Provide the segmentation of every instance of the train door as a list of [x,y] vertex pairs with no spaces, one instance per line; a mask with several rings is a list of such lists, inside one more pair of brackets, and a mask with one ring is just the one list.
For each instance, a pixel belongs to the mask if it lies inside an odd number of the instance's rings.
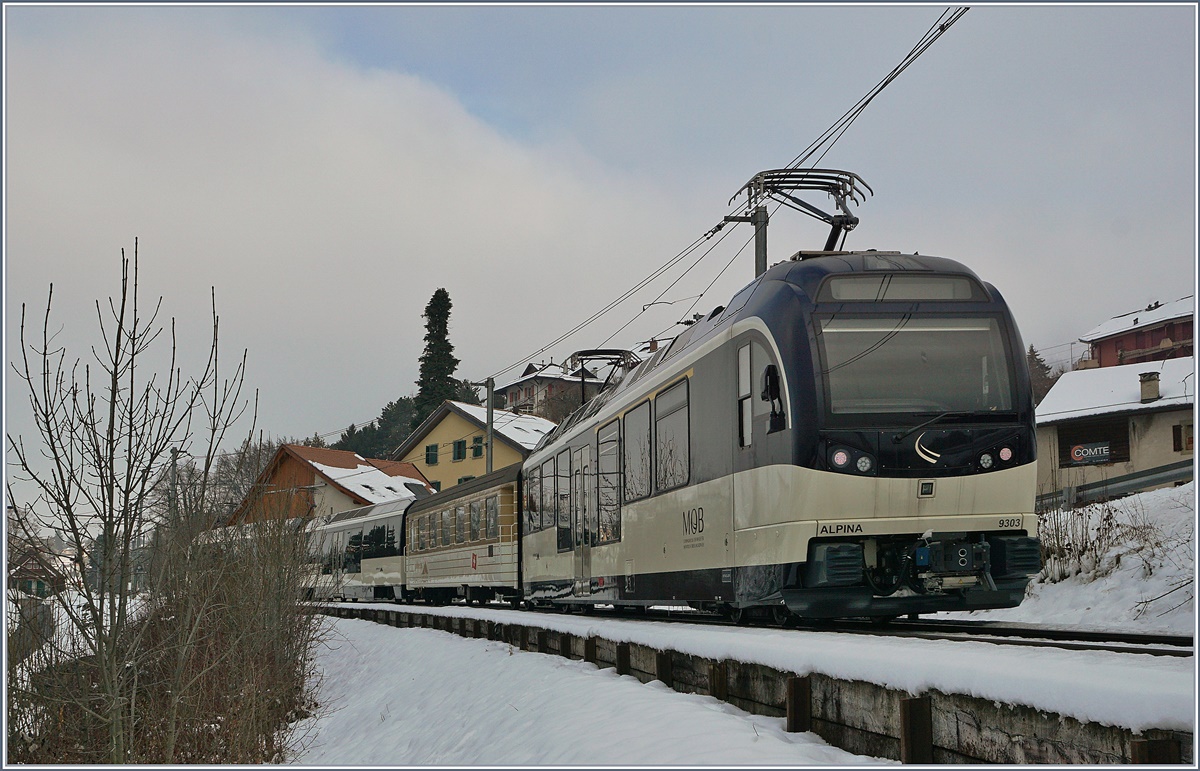
[[589,514],[591,493],[589,481],[590,465],[590,445],[574,449],[572,469],[572,494],[574,533],[575,595],[586,597],[591,595],[591,582],[590,551],[592,535],[592,523]]

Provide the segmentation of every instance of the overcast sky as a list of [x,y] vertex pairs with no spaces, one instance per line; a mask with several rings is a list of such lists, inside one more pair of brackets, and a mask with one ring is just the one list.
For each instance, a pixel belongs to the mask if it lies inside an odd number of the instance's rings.
[[[452,297],[451,337],[463,377],[481,378],[521,361],[651,273],[721,220],[730,197],[758,170],[785,166],[896,65],[943,12],[941,7],[22,7],[9,4],[5,16],[5,342],[12,361],[21,302],[40,310],[52,281],[61,341],[81,357],[95,337],[94,301],[118,290],[118,256],[139,238],[143,293],[162,297],[186,347],[206,335],[210,286],[215,288],[225,353],[249,349],[248,386],[260,390],[259,426],[274,435],[311,436],[375,418],[386,402],[415,392],[426,302],[439,286]],[[961,260],[1001,290],[1026,340],[1065,364],[1070,341],[1112,316],[1193,293],[1196,262],[1196,8],[1192,6],[974,7],[872,104],[821,163],[859,173],[873,188],[846,247],[917,251]],[[693,310],[706,313],[753,277],[753,249],[734,255],[752,234],[743,224],[661,299],[694,298],[733,260]],[[575,336],[533,358],[561,360],[574,350],[599,346],[677,278],[693,259]],[[824,244],[824,225],[780,211],[771,224],[771,263]],[[689,300],[650,308],[607,345],[630,346],[672,327],[693,303]],[[8,430],[30,434],[22,399],[7,375]]]

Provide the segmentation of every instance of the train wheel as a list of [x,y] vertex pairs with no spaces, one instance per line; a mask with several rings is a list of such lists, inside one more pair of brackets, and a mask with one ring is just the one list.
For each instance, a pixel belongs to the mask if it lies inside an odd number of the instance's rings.
[[770,612],[772,622],[777,626],[784,627],[791,623],[794,617],[791,611],[784,605],[773,606]]
[[731,607],[729,610],[728,615],[730,619],[735,625],[744,626],[748,624],[749,620],[749,614],[746,609],[739,607]]

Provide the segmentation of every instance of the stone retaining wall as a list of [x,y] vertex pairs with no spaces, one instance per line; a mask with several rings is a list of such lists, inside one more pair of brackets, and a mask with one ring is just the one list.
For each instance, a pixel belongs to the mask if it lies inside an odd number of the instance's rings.
[[648,646],[593,637],[585,638],[524,623],[505,623],[426,614],[416,610],[391,610],[330,606],[321,612],[342,618],[361,618],[395,626],[433,628],[464,636],[500,641],[525,650],[589,661],[602,668],[612,667],[645,683],[657,679],[679,692],[711,695],[751,713],[786,718],[789,731],[812,731],[831,744],[850,752],[917,763],[1092,764],[1153,763],[1193,763],[1192,733],[1151,729],[1138,736],[1128,730],[1088,723],[1022,706],[1001,704],[975,697],[931,691],[918,697],[870,683],[840,679],[816,673],[803,677],[766,666],[732,660],[716,661],[673,650],[661,651]]

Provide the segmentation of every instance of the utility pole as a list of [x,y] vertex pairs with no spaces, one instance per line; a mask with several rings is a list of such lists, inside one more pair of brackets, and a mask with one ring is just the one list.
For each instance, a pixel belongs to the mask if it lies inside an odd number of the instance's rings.
[[486,379],[487,397],[487,418],[486,441],[486,474],[492,473],[494,460],[493,455],[494,417],[494,379],[490,377]]
[[486,386],[486,397],[487,413],[486,422],[486,450],[485,473],[490,474],[493,470],[494,459],[493,454],[494,424],[494,378],[488,377],[484,382],[472,382],[471,386]]
[[754,225],[755,231],[755,277],[761,276],[767,270],[767,237],[768,213],[765,206],[760,205],[754,208],[749,216],[724,216],[724,222],[746,222]]

